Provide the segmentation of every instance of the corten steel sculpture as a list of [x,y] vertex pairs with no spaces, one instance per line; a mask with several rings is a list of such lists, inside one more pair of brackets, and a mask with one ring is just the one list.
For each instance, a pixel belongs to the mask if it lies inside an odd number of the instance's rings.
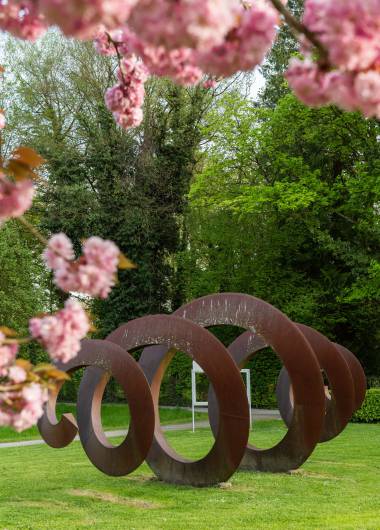
[[[39,422],[40,434],[51,447],[64,447],[71,443],[78,432],[82,445],[92,463],[104,473],[114,476],[126,475],[135,469],[145,460],[160,479],[171,483],[205,486],[225,481],[240,467],[249,470],[279,472],[299,468],[310,455],[318,442],[324,442],[338,435],[365,399],[366,381],[361,365],[353,354],[307,326],[295,323],[268,303],[248,295],[230,293],[206,296],[181,307],[172,315],[158,315],[139,318],[121,326],[104,340],[84,340],[78,357],[66,364],[56,364],[60,369],[71,373],[86,366],[78,394],[77,419],[67,413],[57,422],[55,411],[57,392],[51,393],[45,414]],[[201,366],[210,379],[209,402],[209,418],[215,441],[209,453],[197,462],[179,456],[166,441],[160,425],[158,404],[160,387],[165,371],[176,351],[184,351]],[[273,448],[261,450],[249,444],[249,410],[244,385],[239,371],[258,351],[271,346],[283,363],[277,386],[277,398],[281,415],[288,428],[285,437]],[[123,388],[130,408],[131,420],[127,438],[116,448],[108,442],[101,425],[101,405],[103,393],[112,374]],[[205,328],[225,324],[247,329],[227,349]],[[130,355],[133,351],[144,348],[138,363]],[[323,373],[328,380],[330,391],[325,391]]]

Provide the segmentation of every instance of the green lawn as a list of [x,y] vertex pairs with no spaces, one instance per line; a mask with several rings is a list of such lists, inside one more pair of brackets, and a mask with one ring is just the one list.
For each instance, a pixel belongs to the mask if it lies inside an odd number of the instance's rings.
[[[78,441],[64,450],[54,450],[45,446],[0,449],[0,529],[7,529],[108,529],[228,529],[242,528],[257,529],[353,529],[380,529],[380,425],[363,425],[351,424],[341,436],[332,441],[319,446],[301,470],[290,474],[266,474],[239,472],[232,477],[230,487],[214,487],[202,489],[174,486],[159,482],[145,463],[132,475],[122,478],[114,478],[103,475],[89,463]],[[188,431],[167,433],[168,439],[182,454],[200,457],[211,444],[209,429],[201,429],[194,434]],[[262,421],[255,424],[254,439],[261,447],[279,438],[283,430],[280,421]]]
[[[129,421],[129,409],[124,405],[120,404],[102,404],[102,422],[105,430],[114,430],[127,428]],[[178,408],[171,409],[161,408],[160,410],[161,424],[174,424],[191,422],[191,411],[185,410]],[[22,440],[30,440],[40,438],[38,429],[35,427],[17,434],[9,428],[0,428],[0,442],[8,442]],[[75,404],[63,404],[61,403],[57,405],[57,416],[60,417],[61,412],[71,412],[75,415]],[[196,420],[207,419],[207,414],[201,413],[196,413]]]

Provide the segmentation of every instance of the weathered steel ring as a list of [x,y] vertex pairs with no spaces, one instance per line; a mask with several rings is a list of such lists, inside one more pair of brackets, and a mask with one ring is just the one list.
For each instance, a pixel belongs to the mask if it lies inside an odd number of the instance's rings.
[[[253,470],[279,472],[297,468],[309,457],[319,440],[323,425],[325,409],[324,387],[319,365],[313,350],[304,336],[294,323],[281,312],[266,302],[251,296],[232,293],[205,296],[178,309],[175,314],[206,327],[224,324],[233,325],[250,330],[242,335],[229,351],[233,355],[235,351],[241,349],[241,358],[235,360],[238,366],[256,352],[251,349],[257,350],[269,345],[275,350],[290,374],[293,383],[294,395],[294,413],[288,430],[281,442],[269,449],[260,449],[248,444],[241,467]],[[216,419],[218,415],[211,395],[209,410],[210,421],[214,434],[218,431],[219,425]]]
[[344,357],[350,368],[353,380],[354,386],[354,411],[358,410],[361,406],[364,400],[366,395],[367,385],[365,374],[363,369],[359,361],[352,352],[343,346],[336,343],[334,345]]
[[68,446],[74,439],[78,432],[77,422],[74,416],[70,413],[63,414],[60,420],[57,420],[56,413],[56,403],[58,395],[64,383],[63,382],[58,384],[54,390],[49,390],[49,396],[48,401],[45,406],[45,413],[39,420],[37,425],[40,433],[45,442],[51,447],[56,448],[62,448]]
[[[249,435],[249,410],[244,386],[238,368],[222,343],[208,331],[194,323],[176,316],[159,315],[140,318],[123,325],[106,338],[131,352],[138,347],[156,344],[161,346],[145,347],[139,362],[151,386],[156,416],[156,422],[153,442],[147,458],[148,464],[159,478],[172,483],[205,486],[226,481],[237,469],[243,456]],[[200,365],[208,376],[214,387],[220,413],[219,426],[214,445],[206,456],[196,461],[191,461],[178,455],[167,442],[161,429],[158,409],[160,385],[166,369],[176,351],[182,351],[186,353]]]
[[[96,467],[108,475],[119,476],[128,474],[141,465],[150,449],[154,430],[154,411],[152,397],[148,383],[142,371],[134,359],[120,347],[109,342],[98,340],[84,340],[80,351],[77,357],[65,364],[57,364],[58,368],[71,374],[80,368],[88,367],[82,380],[78,396],[77,419],[80,439],[87,456]],[[131,419],[127,436],[119,446],[115,447],[108,442],[101,425],[101,404],[103,392],[111,373],[123,389],[129,404]],[[46,413],[38,424],[43,439],[53,447],[63,447],[72,441],[77,431],[76,422],[64,416],[58,423],[55,414],[56,393],[51,393]]]
[[[323,370],[328,380],[331,391],[326,397],[325,405],[326,409],[323,430],[319,441],[324,442],[330,440],[338,435],[346,426],[355,410],[355,393],[353,377],[348,363],[338,348],[323,335],[314,329],[302,324],[296,324],[311,345],[317,357],[321,370]],[[282,418],[286,425],[290,425],[292,420],[293,412],[292,385],[287,371],[284,366],[280,372],[277,384],[276,392],[279,410]]]

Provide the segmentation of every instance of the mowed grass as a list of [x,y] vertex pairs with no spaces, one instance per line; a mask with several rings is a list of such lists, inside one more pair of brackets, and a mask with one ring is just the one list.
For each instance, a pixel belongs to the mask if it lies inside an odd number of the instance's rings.
[[[130,417],[128,406],[121,404],[102,404],[102,422],[104,430],[110,430],[127,429]],[[178,408],[169,409],[161,407],[160,412],[161,423],[165,425],[191,422],[192,416],[190,411]],[[37,439],[41,437],[36,426],[30,429],[26,430],[21,433],[15,433],[11,428],[0,428],[0,442],[8,442]],[[73,413],[75,416],[76,404],[57,403],[57,417],[60,417],[62,413]],[[196,420],[207,419],[207,414],[196,412]]]
[[[165,484],[157,480],[147,465],[143,465],[130,476],[119,478],[105,476],[90,464],[78,441],[64,449],[56,450],[43,446],[0,449],[0,529],[7,529],[116,529],[233,529],[238,528],[261,529],[380,529],[380,425],[350,425],[339,437],[328,443],[320,444],[306,464],[298,471],[287,474],[264,474],[238,471],[224,487],[195,488]],[[166,435],[171,444],[184,455],[198,458],[205,454],[213,441],[208,429],[198,429],[195,434],[189,431],[171,432]],[[281,421],[260,421],[255,423],[252,437],[258,446],[267,446],[280,438],[284,431]]]

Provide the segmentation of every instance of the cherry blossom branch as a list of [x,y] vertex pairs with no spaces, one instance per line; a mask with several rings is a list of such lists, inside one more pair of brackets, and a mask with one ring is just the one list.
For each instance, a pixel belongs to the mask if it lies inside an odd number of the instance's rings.
[[1,341],[1,344],[9,345],[16,344],[20,345],[23,344],[27,344],[33,341],[34,340],[30,337],[27,337],[23,338],[6,338]]
[[24,216],[20,216],[15,219],[28,230],[44,247],[48,246],[48,240],[39,232],[37,228],[27,221]]
[[281,14],[291,30],[297,39],[300,34],[305,36],[312,45],[318,50],[320,57],[320,61],[324,64],[329,65],[329,55],[327,50],[315,34],[311,31],[301,22],[289,11],[281,0],[270,0],[271,3],[276,10]]
[[112,37],[109,32],[106,32],[106,35],[110,44],[114,47],[116,54],[119,68],[120,76],[124,84],[126,84],[126,82],[122,68],[122,61],[123,57],[120,53],[119,48],[120,43],[116,42]]

